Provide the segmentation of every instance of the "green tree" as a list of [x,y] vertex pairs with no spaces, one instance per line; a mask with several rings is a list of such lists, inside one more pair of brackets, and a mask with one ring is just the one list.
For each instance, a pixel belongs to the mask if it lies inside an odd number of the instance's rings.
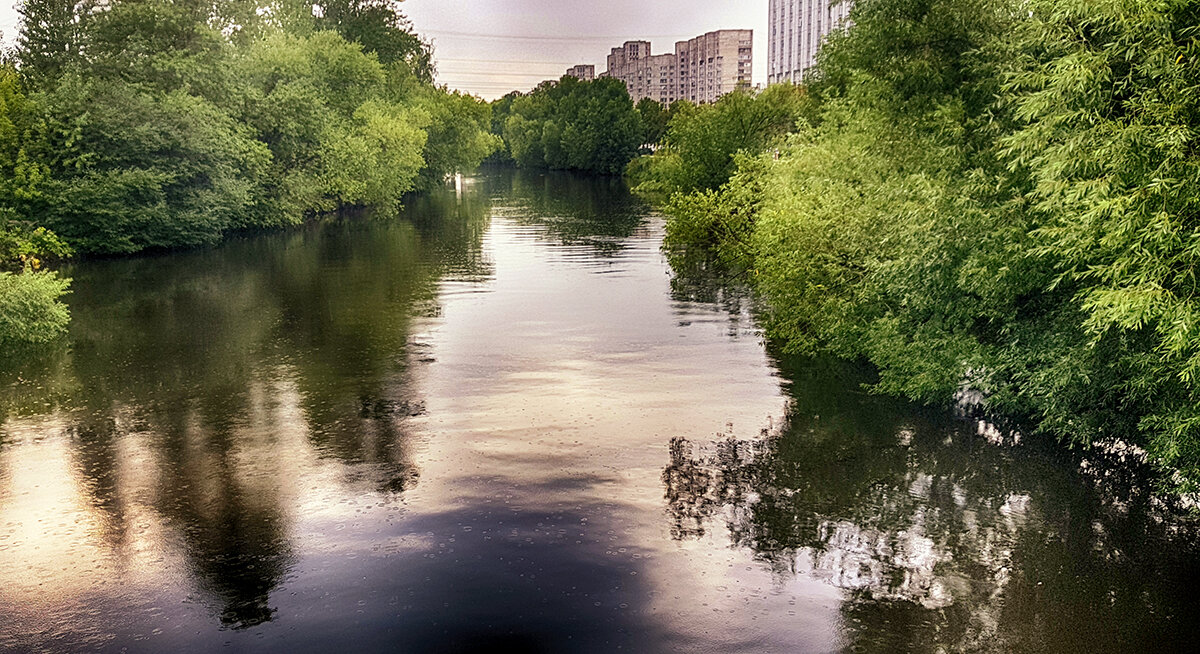
[[[1196,279],[1200,264],[1200,131],[1200,5],[1183,0],[1142,0],[1090,2],[1028,2],[1031,18],[1015,36],[1021,54],[1006,90],[1014,96],[1021,129],[1005,140],[1014,167],[1030,167],[1037,187],[1031,197],[1046,220],[1037,234],[1037,254],[1063,261],[1062,285],[1076,290],[1076,301],[1084,313],[1089,347],[1103,348],[1114,341],[1131,343],[1122,356],[1108,364],[1126,372],[1110,392],[1127,410],[1135,409],[1154,455],[1200,480],[1200,288]],[[1070,419],[1049,396],[1047,412],[1060,424]]]
[[49,171],[43,162],[45,154],[47,128],[44,109],[36,100],[28,95],[17,71],[10,66],[0,65],[0,207],[6,207],[25,215],[29,215],[30,205],[39,198]]
[[78,61],[80,50],[78,27],[77,0],[25,0],[17,7],[20,18],[20,28],[17,40],[16,59],[22,73],[39,84],[51,83],[61,75],[67,67]]
[[512,99],[503,130],[506,147],[518,166],[578,170],[606,174],[621,173],[641,145],[642,129],[638,115],[624,83],[609,77],[587,82],[566,75],[560,81],[544,83],[529,94]]
[[[23,215],[36,215],[82,250],[113,253],[213,243],[230,229],[297,223],[309,215],[355,204],[393,205],[416,184],[418,171],[426,170],[430,178],[473,167],[494,148],[485,104],[431,87],[430,49],[413,34],[394,1],[336,0],[317,4],[281,0],[266,7],[250,0],[110,0],[102,10],[79,9],[71,30],[38,32],[68,39],[70,51],[88,53],[72,67],[56,70],[43,99],[47,119],[37,154],[25,147],[24,176],[10,175],[10,187],[20,182],[31,189]],[[28,38],[27,58],[36,58],[35,42]],[[55,5],[43,1],[43,14]]]
[[429,121],[426,129],[428,136],[423,153],[425,163],[418,186],[422,188],[430,188],[441,182],[448,176],[458,172],[467,172],[475,169],[488,157],[501,147],[503,141],[491,132],[491,105],[473,96],[457,92],[449,93],[440,89],[429,88],[422,93],[417,106],[428,115]]
[[735,155],[740,152],[758,154],[773,145],[781,145],[783,136],[796,129],[798,121],[811,111],[805,92],[799,87],[788,85],[774,85],[758,95],[743,91],[728,94],[713,104],[700,107],[693,105],[676,103],[665,138],[665,148],[648,162],[640,164],[639,173],[634,176],[636,182],[656,182],[655,186],[667,191],[716,190],[732,176],[735,170]]
[[399,7],[401,0],[320,0],[313,5],[318,8],[317,29],[332,29],[350,41],[360,44],[366,52],[375,54],[383,65],[406,64],[422,82],[432,83],[434,71],[431,47],[412,31],[410,24],[400,11]]
[[491,133],[499,139],[498,149],[486,160],[493,163],[515,164],[515,160],[508,143],[504,141],[505,129],[508,120],[512,114],[514,103],[523,95],[519,92],[514,91],[491,103]]
[[128,0],[108,4],[107,10],[87,13],[78,24],[78,49],[88,52],[87,60],[64,71],[41,95],[46,117],[45,144],[37,159],[43,179],[21,210],[84,251],[131,252],[150,247],[171,247],[215,242],[249,204],[266,153],[234,118],[204,95],[221,96],[229,88],[217,72],[228,67],[228,44],[208,23],[208,11],[198,3],[157,0]]
[[643,130],[642,145],[656,145],[662,142],[666,135],[670,119],[670,112],[659,103],[649,98],[644,98],[637,103],[636,107]]
[[736,176],[714,192],[729,144],[765,139],[769,128],[745,130],[727,115],[749,115],[746,98],[731,98],[724,107],[683,108],[671,124],[667,152],[638,165],[637,173],[665,186],[707,188],[669,202],[668,244],[676,249],[706,249],[749,271],[763,297],[767,331],[792,350],[867,359],[879,367],[879,390],[947,404],[964,385],[983,392],[990,409],[1029,421],[1035,428],[1078,443],[1114,437],[1145,445],[1156,461],[1200,481],[1200,326],[1196,278],[1200,168],[1194,125],[1200,123],[1200,56],[1196,56],[1200,8],[1189,0],[1018,1],[1012,0],[859,0],[849,30],[830,36],[810,84],[801,126],[774,155],[736,158]]
[[413,188],[418,172],[425,167],[422,153],[427,143],[431,114],[420,106],[419,97],[409,98],[389,85],[389,74],[376,57],[333,32],[323,31],[302,37],[279,32],[257,43],[244,60],[243,74],[257,92],[247,119],[259,138],[272,152],[272,165],[257,210],[259,223],[270,224],[297,222],[310,213],[330,211],[342,205],[367,204],[392,205]]

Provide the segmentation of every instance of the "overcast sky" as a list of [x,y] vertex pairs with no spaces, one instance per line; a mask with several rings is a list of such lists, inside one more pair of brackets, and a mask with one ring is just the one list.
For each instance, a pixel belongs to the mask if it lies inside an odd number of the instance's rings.
[[[766,61],[767,0],[406,0],[402,7],[420,34],[434,42],[440,83],[494,100],[511,90],[528,90],[542,80],[559,78],[567,67],[577,64],[596,64],[598,73],[605,69],[605,58],[611,48],[631,39],[652,40],[654,54],[673,52],[675,42],[717,29],[753,29],[755,33],[755,84],[765,82]],[[0,0],[0,29],[8,43],[16,33],[15,1]]]

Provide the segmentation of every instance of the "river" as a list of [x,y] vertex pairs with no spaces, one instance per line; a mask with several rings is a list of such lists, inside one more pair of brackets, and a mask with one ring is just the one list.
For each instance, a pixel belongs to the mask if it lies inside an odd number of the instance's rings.
[[616,181],[499,170],[468,179],[464,187],[412,199],[400,219],[345,218],[282,233],[242,237],[210,250],[79,264],[71,268],[73,325],[65,343],[0,365],[0,650],[19,652],[920,652],[1185,652],[1200,635],[1200,536],[1195,521],[1156,494],[1126,453],[1073,453],[980,422],[864,393],[869,373],[848,365],[783,358],[765,345],[744,292],[698,275],[675,276],[660,251],[663,221]]

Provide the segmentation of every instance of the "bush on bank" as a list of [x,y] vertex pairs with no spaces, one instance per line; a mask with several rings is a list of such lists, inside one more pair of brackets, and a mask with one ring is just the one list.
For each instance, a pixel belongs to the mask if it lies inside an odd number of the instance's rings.
[[[1160,465],[1183,472],[1192,489],[1200,478],[1200,288],[1196,282],[1200,237],[1200,31],[1200,4],[1189,0],[859,0],[851,13],[852,28],[829,39],[804,94],[815,106],[792,125],[785,143],[746,142],[735,171],[716,186],[679,182],[679,164],[691,146],[676,140],[677,152],[637,167],[651,182],[680,192],[668,203],[670,248],[708,250],[749,271],[765,302],[764,320],[771,334],[793,351],[869,359],[880,369],[879,390],[945,404],[966,384],[985,392],[991,410],[1022,418],[1075,444],[1117,437],[1143,445]],[[701,121],[687,116],[673,118],[668,134]],[[697,110],[715,123],[719,108]]]
[[70,249],[53,234],[42,228],[35,228],[15,220],[11,210],[0,210],[0,345],[31,344],[48,342],[63,332],[69,321],[69,312],[61,300],[68,290],[71,280],[61,279],[56,273],[43,270],[47,262],[69,256]]
[[44,343],[52,340],[64,332],[69,322],[69,310],[59,299],[68,291],[70,280],[63,279],[53,272],[44,271],[36,272],[31,271],[19,274],[0,272],[0,345],[8,346],[17,343]]

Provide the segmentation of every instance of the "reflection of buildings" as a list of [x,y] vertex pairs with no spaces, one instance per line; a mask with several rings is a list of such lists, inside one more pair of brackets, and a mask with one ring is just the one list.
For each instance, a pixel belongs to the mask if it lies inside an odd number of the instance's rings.
[[852,5],[852,0],[770,0],[769,13],[768,57],[768,83],[790,82],[799,83],[807,71],[815,65],[818,52],[825,37],[846,22]]
[[752,86],[753,64],[753,30],[720,30],[676,43],[672,54],[652,55],[650,41],[631,41],[618,48],[613,48],[607,60],[607,70],[602,76],[617,78],[625,82],[634,101],[648,98],[663,104],[669,104],[677,100],[687,100],[698,103],[711,103],[742,86]]

